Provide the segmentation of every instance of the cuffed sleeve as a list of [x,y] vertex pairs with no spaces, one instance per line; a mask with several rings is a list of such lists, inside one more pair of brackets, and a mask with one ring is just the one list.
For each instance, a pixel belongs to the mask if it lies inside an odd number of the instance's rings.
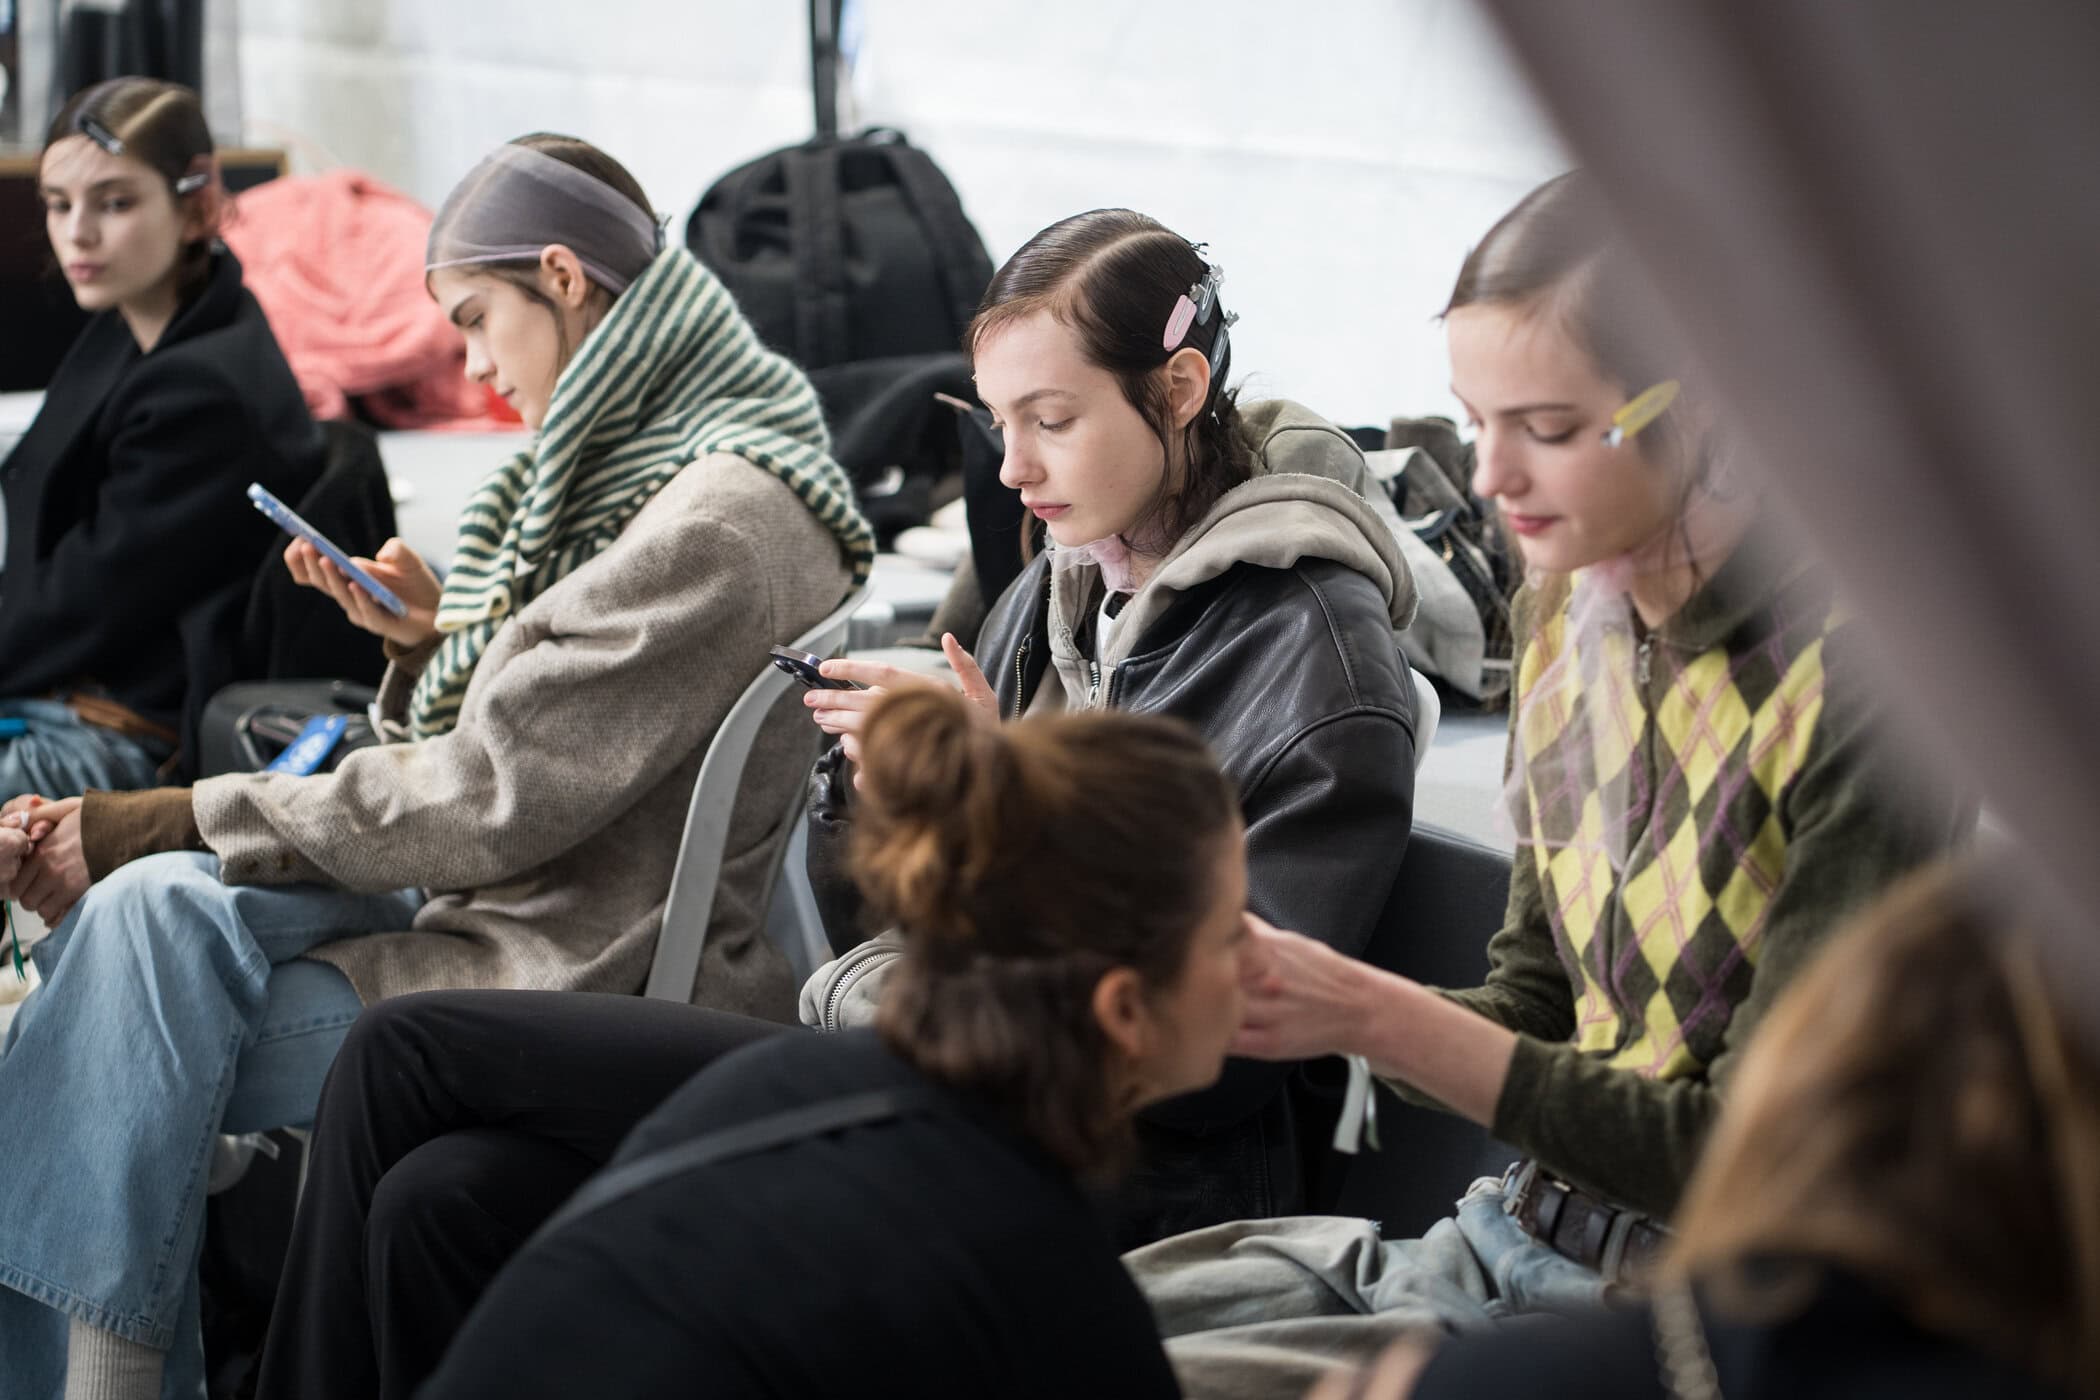
[[91,880],[99,881],[123,865],[148,855],[171,851],[208,849],[195,819],[191,788],[163,788],[128,792],[89,790],[84,796],[80,812],[82,850]]

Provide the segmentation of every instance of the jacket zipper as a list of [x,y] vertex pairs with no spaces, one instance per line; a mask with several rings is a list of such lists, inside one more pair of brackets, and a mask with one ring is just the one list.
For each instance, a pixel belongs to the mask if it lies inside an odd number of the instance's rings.
[[1087,696],[1087,706],[1092,709],[1101,696],[1102,680],[1101,671],[1098,661],[1089,661],[1090,679]]
[[846,956],[846,965],[839,970],[827,996],[820,1028],[828,1032],[835,1032],[840,1029],[838,1014],[844,997],[854,984],[874,966],[877,954],[895,951],[892,947],[871,940]]
[[1023,692],[1026,664],[1032,645],[1032,637],[1024,637],[1016,651],[1014,698],[1012,712],[1009,718],[1017,719],[1021,717],[1024,705]]
[[1654,634],[1650,634],[1642,638],[1637,651],[1637,678],[1643,694],[1643,703],[1645,704],[1647,688],[1650,682]]

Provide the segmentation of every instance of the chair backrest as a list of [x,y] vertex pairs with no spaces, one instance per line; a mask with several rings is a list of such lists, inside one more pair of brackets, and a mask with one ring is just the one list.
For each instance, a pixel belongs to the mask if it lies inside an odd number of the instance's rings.
[[[748,757],[766,718],[792,681],[787,674],[768,663],[729,710],[708,747],[694,788],[645,996],[684,1002],[690,999],[702,956],[730,824]],[[865,585],[852,591],[834,612],[792,644],[798,650],[828,657],[842,648],[852,614],[867,598]],[[787,803],[784,815],[792,827],[804,801],[799,783]]]
[[[1309,1064],[1294,1080],[1294,1104],[1310,1212],[1376,1218],[1389,1238],[1413,1238],[1448,1213],[1474,1176],[1498,1171],[1518,1154],[1466,1119],[1406,1103],[1382,1089],[1378,1095],[1378,1126],[1382,1149],[1348,1156],[1330,1150],[1343,1079],[1338,1059]],[[1478,986],[1486,970],[1485,946],[1505,916],[1511,861],[1508,855],[1460,835],[1420,824],[1414,829],[1377,929],[1363,955],[1365,961],[1431,986]]]

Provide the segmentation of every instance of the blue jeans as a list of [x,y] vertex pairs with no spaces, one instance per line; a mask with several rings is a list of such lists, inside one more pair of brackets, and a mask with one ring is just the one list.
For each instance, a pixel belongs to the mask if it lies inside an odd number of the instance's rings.
[[416,892],[359,895],[315,887],[228,886],[218,878],[216,857],[173,852],[128,864],[94,887],[34,953],[44,983],[21,1007],[0,1062],[0,1374],[8,1400],[56,1397],[63,1391],[68,1315],[169,1353],[163,1395],[191,1400],[204,1393],[196,1275],[209,1162],[216,1135],[308,1123],[336,1048],[362,1008],[347,979],[333,968],[298,956],[318,944],[353,934],[408,928],[422,897]]
[[0,719],[20,719],[28,724],[28,732],[11,738],[0,738],[0,802],[28,792],[55,799],[79,795],[88,789],[131,790],[157,786],[159,766],[170,755],[164,746],[149,746],[108,729],[82,722],[64,703],[50,700],[0,700]]
[[1154,1311],[1184,1392],[1194,1400],[1297,1400],[1335,1364],[1366,1360],[1385,1344],[1416,1328],[1473,1330],[1522,1313],[1592,1308],[1608,1299],[1608,1287],[1597,1272],[1567,1259],[1524,1232],[1504,1209],[1504,1185],[1497,1177],[1474,1182],[1450,1217],[1436,1223],[1419,1240],[1382,1240],[1375,1221],[1334,1217],[1301,1217],[1237,1222],[1175,1236],[1124,1255],[1126,1263]]

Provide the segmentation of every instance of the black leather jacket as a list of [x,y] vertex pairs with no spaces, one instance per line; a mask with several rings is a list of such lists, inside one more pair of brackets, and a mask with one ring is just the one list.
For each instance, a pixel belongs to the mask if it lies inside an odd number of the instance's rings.
[[[1388,894],[1411,828],[1416,713],[1411,678],[1395,644],[1386,600],[1373,580],[1333,560],[1314,558],[1281,569],[1242,563],[1180,597],[1146,629],[1105,682],[1101,703],[1117,709],[1180,718],[1201,733],[1242,795],[1250,905],[1258,916],[1356,955],[1367,944]],[[1126,1247],[1203,1225],[1300,1211],[1303,1185],[1286,1085],[1294,1066],[1232,1058],[1218,1085],[1148,1109],[1141,1120],[1139,1161],[1113,1202],[1117,1235]],[[1038,557],[993,607],[977,649],[1008,718],[1022,713],[1045,680],[1050,651],[1049,560]]]

